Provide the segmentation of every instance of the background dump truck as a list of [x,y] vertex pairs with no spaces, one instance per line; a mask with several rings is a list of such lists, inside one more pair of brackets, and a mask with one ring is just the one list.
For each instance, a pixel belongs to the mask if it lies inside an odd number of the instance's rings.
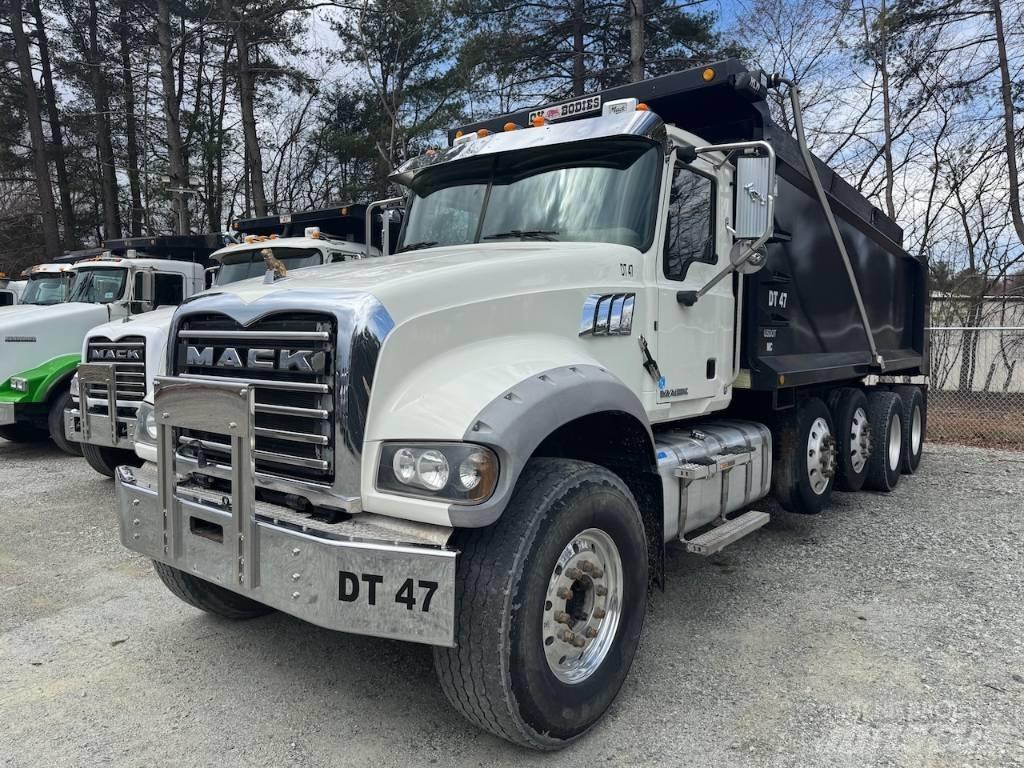
[[[155,428],[152,421],[153,380],[165,371],[167,336],[175,307],[167,307],[134,319],[131,323],[114,322],[96,327],[85,337],[77,379],[72,385],[72,404],[65,414],[67,439],[79,442],[90,467],[111,478],[118,464],[138,466],[145,460],[156,461],[156,446],[145,430]],[[383,232],[375,226],[370,236],[371,246],[366,250],[366,206],[360,204],[240,220],[233,225],[241,241],[230,243],[210,254],[206,280],[214,288],[268,273],[265,257],[267,250],[287,271],[379,254]],[[110,419],[108,406],[113,388],[117,404],[117,420]],[[87,405],[82,405],[82,380],[88,380],[84,395]],[[394,226],[393,240],[399,233]],[[139,422],[140,405],[143,419]]]
[[13,441],[31,440],[48,435],[65,452],[80,454],[79,446],[65,437],[64,412],[71,402],[70,384],[78,364],[82,339],[92,327],[116,319],[126,322],[161,305],[181,303],[182,299],[202,288],[204,266],[201,261],[212,250],[210,237],[136,238],[108,242],[106,255],[77,262],[69,267],[44,265],[38,274],[33,271],[24,295],[25,303],[0,313],[0,436]]
[[662,581],[666,544],[706,556],[766,524],[769,515],[749,507],[772,492],[791,512],[819,513],[837,488],[889,490],[919,463],[925,426],[925,264],[901,249],[901,230],[770,121],[767,90],[787,87],[799,121],[799,93],[790,83],[731,60],[460,128],[447,148],[407,162],[392,178],[409,188],[397,254],[297,274],[284,289],[248,281],[193,300],[174,315],[168,343],[168,375],[157,379],[153,419],[158,465],[117,469],[121,542],[152,559],[169,590],[196,607],[240,619],[274,608],[332,629],[432,644],[441,685],[453,706],[479,727],[534,749],[558,749],[587,731],[611,704],[630,669],[644,619],[649,583]]

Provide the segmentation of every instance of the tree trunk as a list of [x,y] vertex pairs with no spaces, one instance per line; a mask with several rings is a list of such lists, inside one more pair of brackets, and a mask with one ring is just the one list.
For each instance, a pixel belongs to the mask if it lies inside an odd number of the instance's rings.
[[627,0],[627,9],[629,17],[630,39],[630,53],[629,76],[631,82],[638,82],[644,79],[645,69],[644,51],[645,47],[645,0]]
[[188,186],[188,165],[180,127],[180,115],[177,98],[174,65],[174,53],[171,36],[169,0],[158,0],[157,5],[158,14],[157,27],[160,56],[160,67],[164,112],[167,136],[170,186],[179,190],[172,193],[177,215],[177,233],[182,234],[190,234],[191,225],[187,194],[180,191]]
[[222,8],[226,18],[234,25],[234,36],[237,52],[238,80],[241,112],[246,153],[248,174],[254,212],[257,217],[267,215],[267,206],[264,185],[262,164],[254,111],[255,89],[254,79],[250,61],[250,51],[247,32],[244,21],[244,13],[236,14],[233,8],[232,0],[222,0]]
[[1019,174],[1017,160],[1017,147],[1015,139],[1014,108],[1012,89],[1013,83],[1010,76],[1008,58],[1002,13],[1001,0],[992,0],[995,34],[997,45],[1001,83],[1000,93],[1003,111],[1005,146],[1007,161],[1007,176],[1012,219],[1018,239],[1024,245],[1024,218],[1021,208]]
[[120,238],[122,234],[120,219],[118,192],[110,125],[110,108],[105,74],[102,67],[102,58],[99,45],[99,25],[97,0],[89,0],[88,30],[89,38],[89,54],[88,59],[91,71],[95,112],[96,141],[99,158],[101,193],[105,239]]
[[134,82],[131,67],[131,50],[129,38],[129,28],[128,3],[124,1],[120,4],[119,19],[120,54],[122,70],[123,94],[125,113],[127,168],[131,200],[130,222],[129,226],[132,237],[142,235],[143,213],[139,167],[139,149],[135,111],[135,99]]
[[882,0],[878,20],[880,37],[879,42],[880,47],[878,59],[878,64],[882,80],[883,118],[884,141],[883,154],[885,173],[885,181],[884,196],[887,215],[895,221],[896,215],[893,195],[894,185],[894,165],[892,147],[892,107],[890,89],[890,74],[888,64],[888,20],[886,1]]
[[71,190],[67,172],[63,133],[54,85],[48,39],[39,0],[32,0],[31,11],[35,19],[42,74],[43,93],[50,127],[53,151],[52,156],[55,163],[63,227],[63,247],[72,250],[78,246],[77,231],[74,209],[71,199]]
[[574,0],[572,19],[573,43],[573,80],[572,87],[574,96],[582,96],[584,92],[586,72],[585,67],[584,27],[585,21],[585,0]]
[[9,12],[16,59],[24,95],[32,148],[32,158],[43,228],[45,254],[49,261],[61,255],[61,248],[57,217],[47,161],[46,144],[43,131],[40,100],[35,84],[28,41],[23,25],[21,0],[9,0]]

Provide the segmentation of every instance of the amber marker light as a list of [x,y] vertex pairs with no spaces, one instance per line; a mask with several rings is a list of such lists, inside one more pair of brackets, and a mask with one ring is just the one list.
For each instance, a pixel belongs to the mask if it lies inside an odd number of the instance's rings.
[[461,129],[456,131],[455,136],[456,139],[463,138],[461,137],[465,134],[464,133]]
[[649,111],[649,106],[645,103],[641,102],[639,103],[638,103],[636,107],[636,111]]
[[477,131],[477,138],[484,138],[490,135],[491,133],[487,128],[482,128]]
[[715,78],[715,72],[713,68],[705,68],[702,73],[702,77],[704,81],[709,82]]
[[545,118],[541,115],[536,115],[531,121],[532,127],[540,127],[545,126],[546,122]]
[[519,126],[513,122],[508,122],[504,124],[503,129],[506,132],[517,130]]

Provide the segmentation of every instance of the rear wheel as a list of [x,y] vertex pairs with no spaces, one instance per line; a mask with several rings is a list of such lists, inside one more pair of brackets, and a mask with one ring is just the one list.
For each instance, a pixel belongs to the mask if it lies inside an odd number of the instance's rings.
[[904,452],[903,406],[899,396],[893,392],[885,390],[873,390],[868,393],[868,414],[873,436],[873,449],[868,465],[868,474],[865,484],[866,488],[877,491],[888,492],[894,489],[899,481]]
[[45,432],[29,424],[10,424],[8,425],[0,426],[0,437],[10,442],[19,443],[38,442],[48,438]]
[[157,561],[153,561],[154,568],[160,579],[169,590],[181,600],[196,608],[227,619],[240,620],[254,618],[269,613],[274,609],[212,583]]
[[82,452],[88,464],[97,472],[113,479],[116,467],[120,465],[126,465],[134,467],[142,466],[142,461],[134,452],[129,450],[95,445],[87,443],[80,443]]
[[803,514],[817,514],[829,505],[835,480],[836,466],[836,448],[831,413],[820,398],[809,398],[782,416],[776,426],[773,477],[773,493],[787,511]]
[[927,412],[926,401],[921,388],[911,385],[900,385],[893,388],[893,392],[899,396],[903,405],[904,439],[904,457],[901,467],[902,473],[908,475],[915,473],[921,461],[927,426]]
[[64,428],[64,413],[72,402],[69,388],[65,387],[51,402],[48,417],[48,426],[51,440],[64,452],[70,455],[77,456],[82,456],[81,444],[66,439]]
[[837,457],[836,488],[842,491],[856,492],[863,488],[867,475],[868,461],[871,450],[871,432],[867,413],[868,409],[867,399],[862,390],[850,387],[837,389],[830,396],[829,403],[836,431]]
[[583,734],[600,719],[617,694],[631,667],[645,614],[648,582],[647,545],[641,516],[631,493],[618,476],[597,465],[566,459],[532,459],[523,472],[510,505],[498,522],[488,528],[463,530],[456,544],[461,550],[457,574],[456,648],[434,648],[435,667],[445,694],[454,707],[477,726],[520,745],[543,750],[560,749]]

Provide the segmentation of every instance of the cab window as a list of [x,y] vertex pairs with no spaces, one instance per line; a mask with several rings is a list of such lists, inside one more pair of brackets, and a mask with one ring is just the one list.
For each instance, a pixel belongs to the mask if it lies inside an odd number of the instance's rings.
[[713,180],[688,166],[676,165],[670,196],[664,253],[664,275],[670,280],[684,280],[691,264],[695,262],[714,264],[716,260],[713,235],[715,184]]

